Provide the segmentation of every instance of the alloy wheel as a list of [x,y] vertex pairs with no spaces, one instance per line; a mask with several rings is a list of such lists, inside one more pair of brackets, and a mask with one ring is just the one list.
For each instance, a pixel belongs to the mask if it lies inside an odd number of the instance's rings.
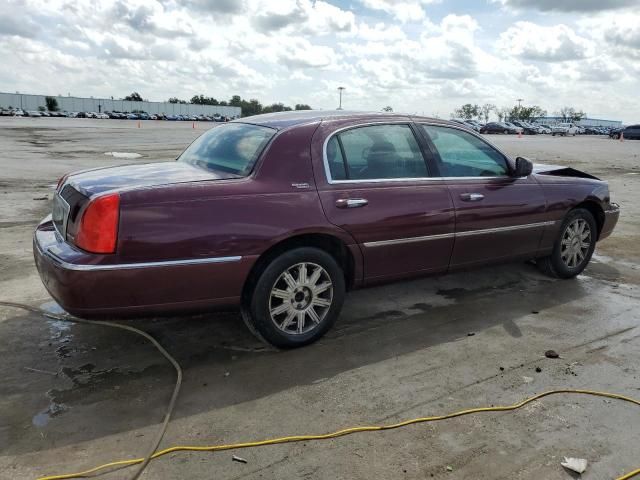
[[591,229],[587,221],[581,218],[578,218],[569,223],[563,233],[561,244],[561,258],[564,264],[570,268],[576,268],[584,261],[590,249],[592,240]]
[[276,280],[271,290],[269,300],[269,311],[271,319],[278,329],[288,334],[300,335],[308,333],[322,323],[332,305],[333,295],[333,284],[329,275],[323,267],[315,263],[303,262],[294,265],[286,269]]

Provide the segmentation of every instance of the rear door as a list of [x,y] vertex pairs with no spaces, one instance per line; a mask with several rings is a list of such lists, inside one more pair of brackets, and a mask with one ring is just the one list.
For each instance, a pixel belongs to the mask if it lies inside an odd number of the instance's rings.
[[510,175],[512,169],[508,159],[502,153],[473,133],[449,126],[421,124],[421,127],[434,151],[437,167],[450,191],[456,213],[455,242],[451,260],[451,268],[522,256],[536,255],[544,229],[554,222],[545,221],[546,202],[542,189],[533,177],[516,178]]
[[361,247],[364,261],[364,276],[367,281],[405,275],[411,273],[442,271],[447,269],[453,245],[453,206],[446,184],[431,175],[412,125],[408,122],[359,125],[339,128],[323,125],[315,132],[322,142],[321,161],[314,162],[318,190],[325,213],[330,222],[349,232]]

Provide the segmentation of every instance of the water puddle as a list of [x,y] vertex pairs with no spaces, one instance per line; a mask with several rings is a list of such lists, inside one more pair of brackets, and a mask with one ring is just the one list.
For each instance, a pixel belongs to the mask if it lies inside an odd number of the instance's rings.
[[68,409],[65,405],[52,401],[47,409],[46,409],[32,417],[32,424],[37,427],[42,428],[44,427],[54,418],[65,412]]

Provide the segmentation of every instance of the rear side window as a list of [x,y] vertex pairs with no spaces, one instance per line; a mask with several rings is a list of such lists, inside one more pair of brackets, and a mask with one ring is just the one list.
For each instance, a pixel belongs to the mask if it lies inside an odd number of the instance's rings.
[[182,154],[178,160],[211,170],[216,170],[243,176],[247,176],[266,145],[275,134],[276,130],[271,128],[241,123],[230,123],[213,128],[195,140]]
[[470,133],[454,128],[426,125],[422,125],[422,127],[437,149],[440,159],[439,165],[441,176],[446,177],[482,177],[505,176],[509,174],[508,165],[504,156],[488,144]]
[[328,166],[333,180],[354,180],[416,178],[428,177],[426,164],[412,130],[408,125],[376,125],[353,128],[342,132],[332,137],[327,144],[326,153]]

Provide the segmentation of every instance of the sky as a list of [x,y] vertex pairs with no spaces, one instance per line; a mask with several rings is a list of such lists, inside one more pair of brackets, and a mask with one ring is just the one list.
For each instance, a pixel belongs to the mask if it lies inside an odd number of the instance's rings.
[[320,109],[335,109],[338,105],[338,87],[344,87],[343,108],[378,111],[389,105],[396,111],[449,118],[454,109],[466,103],[511,107],[521,98],[524,105],[539,105],[552,115],[565,105],[585,111],[589,117],[621,120],[627,123],[640,123],[640,0],[179,0],[0,0],[0,91],[28,93],[120,98],[135,91],[151,101],[163,101],[175,96],[187,100],[197,93],[225,100],[235,94],[266,103],[282,102],[288,105],[304,103]]

